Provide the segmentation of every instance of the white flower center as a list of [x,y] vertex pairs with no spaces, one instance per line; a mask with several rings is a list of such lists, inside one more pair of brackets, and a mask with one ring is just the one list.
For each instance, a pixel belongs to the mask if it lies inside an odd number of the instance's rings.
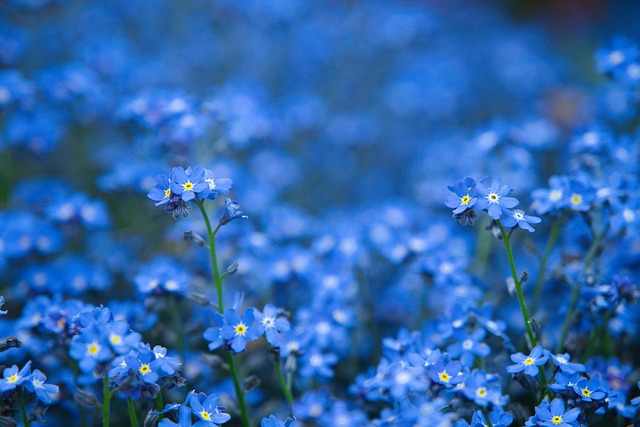
[[623,53],[618,50],[617,50],[610,52],[608,56],[609,62],[613,65],[618,65],[624,61],[624,57]]
[[633,222],[635,219],[635,213],[630,209],[624,209],[622,213],[622,215],[624,219],[627,223]]
[[216,185],[214,179],[210,178],[208,178],[204,180],[209,186],[210,191],[214,191],[216,189]]

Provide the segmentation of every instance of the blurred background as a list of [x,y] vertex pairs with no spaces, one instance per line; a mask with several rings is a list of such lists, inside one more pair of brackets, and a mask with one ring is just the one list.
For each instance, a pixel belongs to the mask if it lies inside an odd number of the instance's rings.
[[[211,312],[185,298],[196,291],[213,300],[207,252],[182,240],[184,230],[205,231],[196,209],[192,218],[175,221],[146,197],[158,174],[170,174],[172,166],[204,166],[235,182],[229,197],[238,200],[249,219],[224,228],[219,237],[221,265],[240,264],[227,293],[245,292],[246,305],[272,303],[289,310],[294,329],[315,331],[319,319],[331,325],[329,336],[307,338],[318,351],[341,357],[332,394],[343,396],[355,377],[380,361],[383,337],[396,336],[400,328],[443,332],[463,309],[478,310],[478,319],[492,319],[486,300],[495,303],[495,317],[507,323],[494,337],[519,336],[520,314],[504,283],[507,264],[482,224],[473,230],[456,224],[444,204],[448,186],[465,176],[502,178],[527,211],[533,190],[546,186],[550,175],[578,173],[585,157],[607,154],[574,142],[588,131],[599,141],[616,141],[615,166],[593,179],[637,175],[638,71],[638,49],[629,48],[631,65],[622,82],[613,82],[601,62],[611,46],[629,47],[620,36],[638,41],[640,2],[596,0],[435,0],[429,1],[357,0],[2,0],[0,8],[0,285],[9,310],[2,336],[18,333],[24,348],[3,358],[30,360],[60,374],[51,378],[71,390],[77,386],[65,350],[38,321],[73,298],[107,306],[149,341],[179,353],[191,385],[212,389],[210,378],[226,378],[208,358],[202,331],[211,324]],[[551,221],[545,219],[535,234],[518,235],[518,264],[535,277]],[[569,271],[591,242],[591,235],[581,223],[567,232],[562,254],[553,253],[549,262]],[[636,270],[640,252],[637,237],[607,254],[610,271]],[[278,386],[266,373],[252,403],[265,415],[278,405],[269,399]],[[179,292],[150,293],[146,287],[158,268],[181,283]],[[538,320],[549,326],[545,337],[552,343],[565,314],[541,304]],[[611,331],[615,337],[635,335],[636,310],[628,310]],[[272,369],[263,347],[245,356],[254,373]],[[549,300],[566,301],[569,287],[564,277],[544,290]],[[77,307],[56,310],[73,319]],[[310,378],[293,385],[300,396]],[[75,413],[70,398],[62,413]]]

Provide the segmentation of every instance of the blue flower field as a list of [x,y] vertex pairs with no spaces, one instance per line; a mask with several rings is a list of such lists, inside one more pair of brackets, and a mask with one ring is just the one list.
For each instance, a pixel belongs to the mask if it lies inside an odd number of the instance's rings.
[[0,8],[0,426],[105,427],[629,427],[640,425],[640,5],[632,0],[537,1],[531,0],[4,0]]

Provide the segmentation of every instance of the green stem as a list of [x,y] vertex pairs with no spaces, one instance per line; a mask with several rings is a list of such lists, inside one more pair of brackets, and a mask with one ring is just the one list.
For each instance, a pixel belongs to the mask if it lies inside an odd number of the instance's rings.
[[102,407],[103,417],[103,427],[110,427],[110,422],[109,418],[110,416],[110,401],[112,396],[109,387],[109,383],[108,372],[105,372],[103,378],[103,403]]
[[280,365],[280,361],[278,357],[275,361],[275,365],[276,375],[278,380],[284,394],[290,407],[293,406],[294,399],[293,398],[292,393],[289,387],[282,374],[282,371]]
[[[183,316],[179,306],[180,302],[177,298],[173,298],[170,294],[170,303],[173,307],[170,308],[171,316],[173,323],[175,331],[183,331]],[[183,364],[187,364],[187,351],[186,342],[185,338],[181,332],[176,335],[176,346],[180,355]]]
[[485,418],[487,422],[487,426],[489,427],[493,427],[493,425],[489,415],[489,411],[485,408],[482,408],[482,411],[485,416]]
[[[222,285],[222,277],[218,268],[215,244],[215,237],[220,227],[220,223],[213,229],[204,205],[204,201],[195,202],[199,208],[205,222],[209,239],[209,249],[211,256],[211,260],[213,271],[214,281],[216,288],[218,299],[218,307],[220,312],[224,313]],[[234,388],[236,393],[241,414],[243,427],[250,427],[250,423],[247,408],[244,397],[244,393],[240,381],[233,357],[229,351],[226,355],[230,373],[234,384]]]
[[127,401],[128,409],[131,422],[131,427],[138,427],[138,423],[134,403],[128,396]]
[[244,393],[242,389],[235,365],[233,357],[230,352],[227,352],[227,361],[229,366],[229,370],[232,377],[241,413],[242,423],[244,427],[250,427],[250,423],[247,409],[244,397]]
[[220,223],[214,230],[212,227],[208,216],[204,207],[204,202],[196,202],[196,203],[200,210],[206,225],[210,244],[209,243],[209,248],[211,255],[211,260],[214,278],[218,299],[218,305],[220,312],[224,311],[223,303],[222,280],[218,267],[215,246],[215,236],[220,227]]
[[[559,353],[563,351],[565,342],[572,322],[572,317],[578,301],[582,285],[582,281],[578,281],[574,286],[569,307],[564,320],[563,327],[560,340],[555,353]],[[583,274],[587,271],[597,252],[601,242],[609,227],[606,227],[602,232],[596,235],[586,255],[582,270]]]
[[604,356],[610,357],[612,352],[611,349],[610,337],[606,327],[608,322],[615,313],[620,304],[618,303],[609,311],[602,316],[601,322],[598,328],[592,329],[589,337],[583,358],[586,362],[590,357],[594,349],[596,343],[601,339],[606,349]]
[[0,173],[0,207],[6,207],[11,193],[13,173],[13,163],[11,158],[11,154],[8,146],[0,155],[2,163],[2,167]]
[[20,408],[23,425],[24,427],[28,427],[30,426],[30,422],[27,416],[27,414],[24,401],[22,396],[20,396],[17,400]]
[[590,265],[598,251],[601,242],[608,230],[608,224],[603,231],[595,236],[594,240],[587,253],[584,263],[583,268],[583,272],[587,272],[586,271]]
[[533,347],[537,346],[537,341],[532,329],[529,315],[523,295],[522,286],[517,272],[510,242],[509,236],[505,231],[499,220],[497,222],[503,239],[509,262],[510,267],[516,290],[517,297],[525,325],[528,338],[531,345]]
[[538,272],[538,277],[535,286],[534,300],[532,306],[532,311],[534,314],[537,310],[541,295],[542,289],[544,282],[548,259],[560,235],[564,221],[561,218],[552,225],[551,233],[546,245],[540,264]]
[[[510,234],[507,234],[504,228],[498,219],[497,222],[503,239],[509,262],[513,280],[515,285],[518,302],[520,306],[520,310],[522,314],[530,344],[533,349],[537,344],[537,339],[531,327],[531,322],[523,294],[522,283],[520,282],[516,267],[510,242]],[[540,368],[539,371],[541,376],[542,388],[542,393],[546,393],[548,382],[544,369]]]
[[[157,411],[159,412],[163,411],[164,408],[162,391],[162,387],[157,394],[156,397],[156,403]],[[163,414],[159,414],[158,417],[158,421],[162,421],[163,417],[164,418]]]

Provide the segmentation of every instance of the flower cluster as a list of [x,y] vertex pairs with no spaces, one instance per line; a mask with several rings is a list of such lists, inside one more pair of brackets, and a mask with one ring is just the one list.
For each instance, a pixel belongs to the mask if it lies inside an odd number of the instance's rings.
[[[585,427],[640,425],[640,293],[638,289],[640,250],[640,45],[632,37],[616,36],[602,44],[589,61],[589,42],[612,29],[637,35],[638,2],[608,2],[596,21],[585,1],[562,5],[564,14],[581,17],[561,22],[573,34],[558,51],[556,23],[539,3],[458,1],[455,8],[438,1],[147,1],[4,0],[0,20],[0,289],[0,358],[0,426],[47,424],[178,426],[487,427]],[[150,215],[151,202],[182,220],[170,223]],[[480,219],[489,227],[456,227],[441,201],[461,224],[471,225]],[[447,188],[446,180],[465,177]]]
[[511,186],[503,184],[500,179],[493,179],[488,187],[481,181],[477,182],[468,176],[455,185],[447,188],[454,194],[447,197],[445,201],[446,206],[453,209],[453,217],[464,225],[473,224],[477,215],[475,210],[485,210],[493,220],[498,221],[505,227],[512,228],[517,226],[530,232],[536,231],[529,225],[542,222],[539,217],[527,215],[521,209],[514,209],[520,202],[510,195],[512,191]]
[[0,381],[0,392],[3,393],[3,398],[7,398],[10,394],[21,395],[27,393],[33,394],[38,401],[45,405],[50,405],[52,402],[52,397],[58,394],[60,388],[56,385],[46,383],[47,377],[39,369],[31,370],[31,361],[29,361],[20,369],[15,365],[9,368],[4,369],[3,373],[3,377]]
[[194,201],[198,202],[207,199],[214,200],[218,194],[227,194],[232,186],[232,180],[228,178],[216,178],[212,171],[201,166],[193,168],[189,167],[185,170],[181,165],[173,168],[171,173],[168,177],[162,174],[158,175],[155,187],[150,190],[147,197],[156,203],[156,206],[165,205],[165,211],[172,213],[174,218],[188,216],[188,207],[189,202]]
[[252,307],[247,308],[241,316],[235,308],[225,309],[224,316],[218,313],[213,313],[213,319],[216,326],[207,328],[203,336],[209,343],[209,350],[214,350],[223,345],[237,353],[244,351],[248,343],[263,336],[272,347],[276,348],[280,346],[280,333],[288,331],[290,327],[288,320],[283,317],[283,313],[271,304],[267,304],[262,312]]
[[[167,418],[163,419],[158,425],[160,427],[169,427],[173,426],[180,427],[189,427],[193,426],[202,427],[218,427],[231,419],[230,415],[224,412],[226,408],[218,405],[219,401],[219,397],[214,393],[208,395],[204,393],[196,393],[194,390],[188,393],[184,403],[167,405],[164,411],[156,413],[156,415],[172,413],[178,410],[177,423]],[[194,416],[198,421],[192,425]]]

